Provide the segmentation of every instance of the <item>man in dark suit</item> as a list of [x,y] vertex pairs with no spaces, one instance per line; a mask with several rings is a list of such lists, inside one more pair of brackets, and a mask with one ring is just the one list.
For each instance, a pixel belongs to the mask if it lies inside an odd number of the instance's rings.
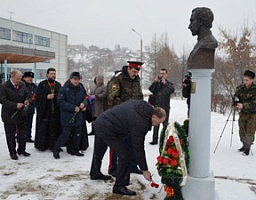
[[[22,74],[19,70],[15,70],[11,72],[11,76],[8,81],[3,83],[0,87],[0,102],[2,105],[2,121],[4,122],[4,126],[6,137],[8,147],[11,159],[18,160],[17,154],[25,156],[30,156],[30,154],[25,151],[26,149],[26,115],[27,109],[29,105],[29,98],[27,90],[25,85],[22,81]],[[16,146],[15,135],[17,129],[18,131],[18,148],[16,152]]]
[[[92,180],[106,180],[111,179],[111,176],[103,175],[100,169],[102,160],[108,145],[116,152],[119,158],[118,163],[115,184],[113,188],[113,193],[125,195],[135,195],[137,193],[126,188],[130,183],[130,164],[133,150],[135,152],[136,160],[140,168],[143,172],[144,178],[149,181],[151,181],[151,174],[148,170],[144,147],[145,136],[152,126],[157,126],[165,120],[166,116],[164,109],[157,107],[154,108],[146,102],[142,100],[129,100],[102,113],[95,121],[95,137],[93,158],[91,167],[90,176]],[[133,149],[131,149],[126,144],[126,139],[130,138]]]
[[[154,81],[149,88],[149,89],[153,94],[155,100],[154,105],[154,106],[158,106],[164,109],[166,113],[167,116],[164,122],[163,121],[163,125],[164,127],[167,123],[168,124],[170,108],[170,100],[171,96],[174,92],[175,91],[174,84],[168,80],[167,79],[168,73],[167,69],[163,68],[160,71],[160,75],[158,76],[156,76]],[[158,138],[159,126],[155,126],[154,129],[153,133],[152,142],[150,142],[151,145],[155,145],[158,144]]]

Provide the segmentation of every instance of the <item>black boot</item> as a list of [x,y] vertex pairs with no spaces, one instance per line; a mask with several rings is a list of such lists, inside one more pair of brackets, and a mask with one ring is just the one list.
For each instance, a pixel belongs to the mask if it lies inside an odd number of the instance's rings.
[[18,157],[16,153],[14,154],[10,154],[11,159],[14,160],[18,160]]
[[110,180],[111,178],[111,176],[105,175],[101,173],[99,175],[95,176],[92,175],[90,176],[91,180]]
[[71,155],[80,156],[78,157],[84,156],[84,154],[79,152],[80,151],[74,151],[74,150],[70,152]]
[[25,151],[21,152],[18,151],[18,155],[22,155],[26,157],[30,156],[31,154]]
[[59,159],[60,158],[59,151],[55,150],[53,150],[53,156],[55,159]]
[[251,145],[247,144],[246,143],[243,154],[244,156],[248,156],[250,152],[250,149]]
[[129,189],[124,186],[114,186],[113,189],[113,193],[125,195],[127,195],[131,196],[136,195],[136,192]]
[[245,149],[245,143],[243,141],[243,146],[237,150],[240,152],[243,152]]

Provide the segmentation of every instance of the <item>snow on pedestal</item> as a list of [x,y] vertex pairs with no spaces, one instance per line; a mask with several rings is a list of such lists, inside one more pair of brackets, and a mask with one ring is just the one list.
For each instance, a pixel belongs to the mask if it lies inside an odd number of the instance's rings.
[[189,177],[186,185],[183,189],[183,195],[186,200],[215,200],[215,182],[213,173],[210,172],[210,141],[211,133],[210,135],[211,125],[211,75],[214,69],[191,69],[193,76],[194,92],[192,88],[191,96],[189,130],[189,144],[190,156]]

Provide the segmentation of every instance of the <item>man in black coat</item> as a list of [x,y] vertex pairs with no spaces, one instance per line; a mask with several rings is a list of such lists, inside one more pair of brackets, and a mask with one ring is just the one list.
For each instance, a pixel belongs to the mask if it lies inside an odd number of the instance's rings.
[[[55,159],[60,159],[59,152],[60,148],[67,142],[67,152],[72,155],[81,156],[85,155],[79,152],[79,147],[81,140],[81,131],[83,123],[83,113],[86,109],[87,103],[85,90],[80,83],[81,76],[79,72],[72,72],[70,75],[70,79],[65,82],[64,86],[60,88],[58,95],[58,103],[60,107],[61,118],[62,132],[58,138],[53,151],[53,155]],[[70,137],[72,132],[73,132],[71,139],[71,141],[68,141],[69,137]]]
[[[160,71],[160,76],[157,76],[154,81],[149,88],[149,89],[153,94],[154,103],[153,101],[154,106],[158,106],[163,108],[165,110],[166,114],[166,118],[164,122],[163,123],[164,127],[168,122],[169,118],[170,104],[170,98],[172,94],[173,94],[175,90],[174,88],[174,84],[168,80],[167,79],[168,73],[167,69],[163,68]],[[152,142],[150,142],[151,145],[155,145],[158,144],[158,138],[159,126],[155,126],[154,128]]]
[[191,92],[192,77],[192,73],[190,72],[188,72],[187,76],[186,74],[184,79],[183,82],[182,94],[184,98],[187,98],[187,102],[188,110],[187,115],[189,119],[190,106]]
[[[26,152],[26,118],[25,113],[29,104],[29,98],[27,90],[25,85],[22,81],[22,74],[19,70],[15,70],[11,72],[11,76],[8,81],[1,84],[0,89],[0,102],[2,105],[2,121],[4,122],[4,126],[6,137],[8,147],[11,159],[18,160],[17,152],[20,155],[29,156],[30,154]],[[15,138],[16,130],[18,130],[18,148],[16,152],[16,143]]]
[[125,143],[125,139],[130,138],[134,152],[135,152],[137,162],[140,168],[143,172],[144,177],[149,181],[151,180],[151,175],[148,169],[145,154],[144,146],[145,136],[152,126],[157,126],[165,120],[166,114],[162,108],[158,107],[154,108],[146,102],[142,100],[130,100],[114,107],[102,113],[95,122],[95,136],[94,151],[90,174],[92,180],[98,180],[96,179],[106,180],[111,179],[111,176],[103,175],[100,170],[102,159],[108,146],[114,150],[119,157],[115,184],[113,188],[113,193],[116,193],[126,195],[134,195],[137,193],[126,188],[130,183],[130,165],[132,154],[132,150]]
[[35,101],[33,99],[34,93],[36,92],[37,86],[34,82],[33,84],[34,73],[32,72],[24,72],[23,76],[23,80],[26,86],[28,92],[29,98],[30,99],[29,106],[26,123],[27,125],[26,141],[28,142],[32,142],[33,143],[31,132],[33,121],[33,119],[35,111]]
[[47,71],[47,79],[39,83],[35,96],[36,102],[37,115],[36,122],[35,146],[39,151],[44,151],[48,149],[53,150],[55,144],[57,139],[61,132],[60,117],[60,111],[59,107],[57,103],[57,98],[60,87],[61,89],[61,84],[55,80],[56,78],[56,70],[53,68],[49,68]]

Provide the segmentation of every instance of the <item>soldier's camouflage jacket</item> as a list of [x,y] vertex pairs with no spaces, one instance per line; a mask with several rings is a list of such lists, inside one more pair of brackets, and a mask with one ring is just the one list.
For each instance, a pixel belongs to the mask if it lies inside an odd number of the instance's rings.
[[253,82],[250,88],[246,88],[244,84],[241,85],[237,87],[235,94],[235,96],[239,98],[239,103],[242,103],[243,105],[243,110],[242,108],[241,112],[246,113],[256,113],[256,86]]
[[143,95],[140,84],[140,79],[138,75],[135,79],[131,79],[128,74],[127,69],[128,66],[123,66],[122,71],[118,71],[111,79],[108,83],[107,88],[107,100],[108,108],[112,108],[113,106],[118,105],[122,103],[131,99],[143,100]]

